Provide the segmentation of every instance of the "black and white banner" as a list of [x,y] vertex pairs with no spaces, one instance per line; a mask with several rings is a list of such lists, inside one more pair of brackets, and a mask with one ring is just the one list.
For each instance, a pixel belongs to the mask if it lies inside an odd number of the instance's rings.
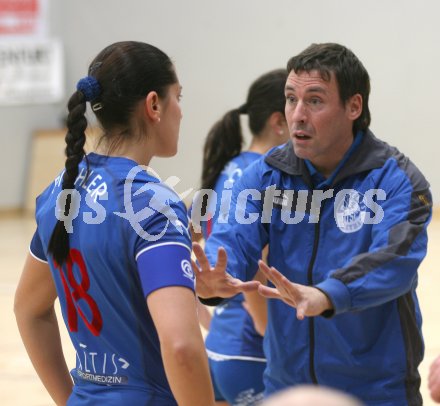
[[36,104],[57,102],[62,99],[64,91],[64,71],[62,46],[59,40],[53,39],[17,39],[15,40],[0,40],[0,105]]

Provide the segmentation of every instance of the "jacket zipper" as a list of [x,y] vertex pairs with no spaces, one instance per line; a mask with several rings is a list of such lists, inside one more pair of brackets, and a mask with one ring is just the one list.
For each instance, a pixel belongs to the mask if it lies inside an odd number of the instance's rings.
[[[308,278],[308,285],[313,287],[313,268],[317,253],[319,240],[320,236],[320,227],[321,215],[325,203],[325,199],[321,203],[321,209],[319,214],[319,218],[315,226],[315,231],[313,248],[311,260],[310,260],[307,274]],[[311,378],[314,384],[318,384],[315,369],[314,355],[315,345],[315,332],[314,317],[311,317],[308,319],[309,323],[310,346],[309,353],[309,365]]]

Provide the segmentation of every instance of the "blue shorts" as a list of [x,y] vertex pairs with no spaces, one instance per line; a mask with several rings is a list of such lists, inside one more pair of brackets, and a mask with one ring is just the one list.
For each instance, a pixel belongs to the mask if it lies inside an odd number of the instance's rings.
[[263,399],[264,386],[263,381],[263,374],[266,367],[266,362],[243,360],[235,360],[237,359],[216,361],[209,359],[209,363],[216,401],[227,401],[231,406],[240,405],[240,406],[255,405]]

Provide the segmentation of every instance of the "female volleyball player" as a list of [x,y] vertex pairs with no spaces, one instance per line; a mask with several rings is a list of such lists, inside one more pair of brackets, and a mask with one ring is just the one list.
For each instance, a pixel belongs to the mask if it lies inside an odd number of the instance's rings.
[[[80,81],[68,104],[69,113],[67,123],[65,171],[37,198],[36,220],[37,226],[16,294],[15,311],[19,330],[31,360],[41,380],[56,403],[60,405],[171,405],[206,406],[214,403],[206,353],[196,314],[193,276],[190,263],[191,242],[188,234],[186,209],[175,193],[139,165],[148,165],[153,156],[167,157],[176,154],[181,113],[179,104],[181,89],[174,67],[168,56],[153,46],[138,42],[119,42],[106,47],[91,63],[87,76]],[[63,316],[76,352],[76,365],[70,376],[62,351],[54,304],[58,296]],[[86,121],[85,114],[87,100],[104,131],[95,153],[84,154]]]

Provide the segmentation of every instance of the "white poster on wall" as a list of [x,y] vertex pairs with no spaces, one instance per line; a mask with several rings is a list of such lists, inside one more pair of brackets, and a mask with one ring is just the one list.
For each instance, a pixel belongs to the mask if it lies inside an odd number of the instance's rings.
[[38,40],[28,40],[0,41],[0,105],[37,104],[59,102],[63,96],[64,76],[63,55],[61,43],[55,39],[40,39]]

